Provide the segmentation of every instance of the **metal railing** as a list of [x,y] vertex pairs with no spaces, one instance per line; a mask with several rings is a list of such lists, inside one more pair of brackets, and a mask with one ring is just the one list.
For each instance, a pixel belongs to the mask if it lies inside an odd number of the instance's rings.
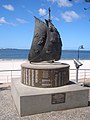
[[[88,78],[89,80],[90,76],[90,69],[79,69],[78,73],[79,71],[78,76],[78,82],[84,82],[85,83]],[[75,81],[76,81],[76,69],[70,69],[70,80]]]
[[20,69],[18,70],[0,70],[0,83],[4,83],[11,82],[12,78],[16,78],[21,76],[21,70]]
[[[14,78],[20,78],[21,76],[21,70],[20,69],[18,70],[0,70],[0,83],[12,82],[10,81]],[[81,82],[85,82],[87,81],[85,80],[90,78],[90,69],[79,69],[78,77],[78,81]],[[70,69],[70,70],[69,74],[70,72],[69,79],[72,81],[76,81],[76,69]]]

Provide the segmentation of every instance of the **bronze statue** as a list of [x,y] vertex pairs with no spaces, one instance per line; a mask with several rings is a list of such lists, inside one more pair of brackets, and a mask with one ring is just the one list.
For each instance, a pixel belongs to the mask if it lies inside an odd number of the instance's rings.
[[46,21],[46,23],[42,22],[42,21],[35,17],[35,28],[34,35],[30,51],[29,50],[28,60],[31,62],[35,62],[48,61],[59,60],[61,56],[62,48],[62,43],[59,32],[57,30],[51,22],[50,17],[50,7],[49,10],[49,19],[44,21]]

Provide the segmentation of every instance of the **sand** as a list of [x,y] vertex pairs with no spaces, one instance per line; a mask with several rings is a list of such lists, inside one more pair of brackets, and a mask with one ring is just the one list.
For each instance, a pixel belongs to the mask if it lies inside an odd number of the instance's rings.
[[21,69],[21,64],[24,62],[26,62],[26,60],[0,60],[0,70],[14,70]]
[[[11,82],[12,77],[13,78],[20,77],[21,75],[21,70],[20,72],[21,68],[21,64],[25,62],[27,62],[27,60],[0,60],[0,83]],[[90,67],[90,60],[81,60],[79,61],[83,64],[80,68],[79,73],[79,79],[84,79],[82,78],[86,79],[84,78],[90,78],[90,69],[89,71]],[[66,63],[70,65],[70,80],[75,80],[76,79],[75,75],[76,75],[75,65],[73,60],[61,60],[57,62]]]
[[[27,61],[28,60],[0,60],[0,70],[14,70],[21,69],[21,64]],[[82,69],[90,69],[90,60],[80,60],[80,61],[83,65],[79,68]],[[73,60],[59,60],[59,62],[64,63],[66,63],[70,65],[70,69],[75,69],[75,65]]]

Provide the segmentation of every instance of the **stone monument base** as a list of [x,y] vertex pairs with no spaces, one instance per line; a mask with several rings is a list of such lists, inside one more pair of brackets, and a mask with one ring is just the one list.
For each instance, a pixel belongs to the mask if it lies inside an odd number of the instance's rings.
[[21,65],[21,83],[22,83],[29,86],[38,87],[45,88],[49,87],[47,88],[57,87],[65,85],[69,82],[69,67],[71,66],[67,65],[69,64],[63,63],[58,62],[50,63],[46,61],[41,62],[37,63],[30,63],[29,61],[27,62],[26,62],[22,64]]
[[20,116],[25,116],[35,114],[46,112],[60,110],[75,108],[79,107],[83,107],[88,106],[88,98],[89,90],[86,88],[79,86],[75,84],[63,86],[62,87],[50,88],[42,88],[27,86],[21,83],[20,80],[21,79],[13,79],[12,81],[11,90],[12,96],[14,100],[16,107]]

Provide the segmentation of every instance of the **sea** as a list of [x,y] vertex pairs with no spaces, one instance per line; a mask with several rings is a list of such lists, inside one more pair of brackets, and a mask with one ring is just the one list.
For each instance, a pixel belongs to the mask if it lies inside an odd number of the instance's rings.
[[[28,59],[29,49],[13,49],[9,48],[11,49],[0,49],[0,60],[4,60],[19,59]],[[62,50],[62,52],[61,59],[64,60],[70,60],[77,59],[78,58],[78,54],[79,52],[79,59],[84,60],[90,60],[90,50],[81,50],[78,52],[78,50]]]

